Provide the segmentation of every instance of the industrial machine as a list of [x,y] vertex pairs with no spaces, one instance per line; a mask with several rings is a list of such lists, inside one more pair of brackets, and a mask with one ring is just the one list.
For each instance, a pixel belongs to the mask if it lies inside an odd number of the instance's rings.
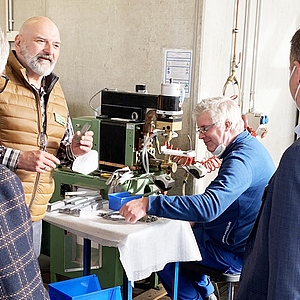
[[268,117],[267,115],[263,113],[257,112],[251,110],[251,111],[247,113],[242,115],[242,119],[244,120],[244,126],[251,134],[252,135],[256,137],[258,136],[262,138],[264,138],[266,135],[268,131],[267,127],[268,121]]
[[[162,93],[158,95],[148,94],[144,92],[131,93],[105,89],[101,91],[101,114],[96,116],[86,116],[72,119],[74,131],[80,131],[87,123],[94,134],[94,142],[93,149],[98,151],[99,159],[98,169],[89,175],[83,175],[61,167],[53,171],[53,175],[56,184],[55,192],[50,202],[54,202],[63,199],[67,193],[85,190],[98,191],[103,199],[108,199],[108,193],[127,191],[132,195],[148,195],[165,192],[171,189],[175,182],[172,177],[179,164],[189,173],[196,178],[200,178],[206,174],[206,169],[203,165],[194,162],[195,151],[174,149],[171,143],[172,138],[178,136],[176,132],[182,129],[182,112],[181,107],[184,96],[178,84],[171,84],[162,86]],[[51,282],[60,280],[60,276],[71,277],[82,276],[82,260],[83,244],[81,239],[54,226],[50,226],[48,231],[50,242],[50,262]],[[122,284],[122,268],[119,261],[117,249],[92,244],[92,272],[98,275],[104,288]]]

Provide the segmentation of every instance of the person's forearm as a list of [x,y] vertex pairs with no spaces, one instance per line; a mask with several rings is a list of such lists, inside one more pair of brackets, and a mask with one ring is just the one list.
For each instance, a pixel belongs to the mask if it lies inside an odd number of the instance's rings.
[[65,166],[69,166],[74,162],[75,158],[76,158],[72,152],[71,147],[71,145],[67,145],[65,146],[61,144],[61,145],[58,151],[57,156],[57,157],[60,161],[60,165]]
[[1,164],[14,171],[17,169],[17,164],[20,153],[20,150],[9,148],[2,146],[0,146],[0,164]]

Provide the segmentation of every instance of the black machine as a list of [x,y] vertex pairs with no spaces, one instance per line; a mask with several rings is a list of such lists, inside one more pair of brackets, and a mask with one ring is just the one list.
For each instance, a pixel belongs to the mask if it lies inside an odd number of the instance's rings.
[[[173,131],[181,130],[182,126],[181,109],[179,106],[180,101],[179,97],[157,95],[137,92],[128,92],[105,89],[101,91],[101,115],[94,117],[82,117],[73,119],[73,126],[76,131],[81,129],[85,123],[91,123],[91,128],[94,132],[94,145],[93,149],[97,150],[99,154],[99,168],[102,170],[112,171],[123,166],[129,166],[134,170],[145,172],[142,162],[142,152],[145,142],[151,133],[155,130],[164,130],[168,140]],[[155,159],[155,149],[153,141],[148,146],[148,154],[150,154],[151,164],[156,168],[161,164],[162,160]]]

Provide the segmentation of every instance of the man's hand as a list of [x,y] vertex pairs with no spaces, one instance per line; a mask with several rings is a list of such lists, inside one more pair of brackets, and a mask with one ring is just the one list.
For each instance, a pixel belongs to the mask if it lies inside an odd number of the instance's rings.
[[148,211],[148,197],[143,197],[143,198],[132,200],[128,202],[123,205],[119,212],[124,218],[125,216],[125,220],[131,222],[131,223],[135,223],[140,219],[146,215]]
[[34,150],[32,151],[22,151],[20,154],[17,164],[17,168],[22,169],[33,172],[45,173],[55,168],[57,163],[58,164],[61,162],[55,156],[47,152],[40,150]]
[[93,131],[87,131],[81,138],[79,143],[76,142],[75,139],[79,134],[80,136],[80,131],[77,131],[74,135],[72,141],[71,147],[72,151],[75,156],[80,156],[85,154],[89,152],[91,149],[93,145],[93,135],[94,135]]

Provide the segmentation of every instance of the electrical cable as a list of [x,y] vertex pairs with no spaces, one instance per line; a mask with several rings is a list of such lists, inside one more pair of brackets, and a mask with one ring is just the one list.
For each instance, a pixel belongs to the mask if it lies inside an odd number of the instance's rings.
[[[150,174],[149,165],[149,159],[147,153],[147,146],[150,140],[159,134],[159,131],[157,131],[148,137],[144,144],[142,151],[142,162],[145,172],[144,176],[146,176],[143,183],[137,190],[130,194],[134,195],[138,193],[146,184],[147,183],[147,179],[150,180],[151,183],[153,183],[152,176],[152,174]],[[140,180],[140,177],[139,178]]]
[[189,140],[189,149],[192,150],[192,141],[190,135],[187,135],[187,136]]
[[90,107],[95,113],[96,117],[99,109],[100,109],[101,105],[96,109],[91,105],[91,101],[103,90],[100,90],[94,94],[90,99],[88,103]]
[[157,131],[159,130],[154,130],[153,134],[148,137],[144,144],[142,151],[142,160],[143,166],[145,170],[146,174],[150,174],[149,169],[149,161],[147,153],[147,146],[150,140],[156,136],[157,136],[164,131],[163,130]]
[[186,184],[188,180],[189,176],[189,174],[187,171],[184,176],[182,187],[182,196],[185,196],[185,190]]
[[203,165],[208,171],[208,173],[210,173],[214,171],[219,168],[220,168],[222,161],[218,158],[215,156],[213,156],[211,157],[205,161],[199,162],[201,161],[195,161],[194,164],[197,163],[199,163]]
[[155,189],[157,190],[154,190],[145,194],[143,194],[143,197],[146,197],[155,193],[161,192],[160,191],[160,189]]

